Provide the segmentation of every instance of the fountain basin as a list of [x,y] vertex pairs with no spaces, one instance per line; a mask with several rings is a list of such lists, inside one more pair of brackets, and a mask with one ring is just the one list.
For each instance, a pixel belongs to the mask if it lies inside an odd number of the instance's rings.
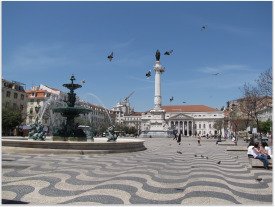
[[19,153],[40,154],[92,154],[113,153],[117,153],[132,152],[146,150],[144,143],[146,141],[139,139],[119,139],[115,142],[107,142],[107,138],[94,138],[94,141],[81,142],[73,141],[55,141],[49,140],[44,141],[22,140],[18,140],[2,139],[2,152],[7,153]]

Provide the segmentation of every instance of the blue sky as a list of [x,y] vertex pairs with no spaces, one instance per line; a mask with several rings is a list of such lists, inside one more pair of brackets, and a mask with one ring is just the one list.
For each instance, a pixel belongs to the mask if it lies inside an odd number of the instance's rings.
[[[2,77],[8,80],[13,80],[25,83],[28,90],[34,85],[44,84],[68,92],[61,84],[69,82],[70,75],[74,74],[78,83],[82,80],[86,81],[82,88],[75,91],[81,98],[96,104],[104,104],[107,108],[111,108],[120,100],[135,91],[130,99],[131,105],[138,111],[143,111],[153,108],[154,86],[154,72],[150,79],[146,79],[145,74],[148,70],[152,69],[155,62],[155,52],[158,48],[162,54],[160,60],[166,70],[162,75],[162,105],[180,105],[184,101],[188,104],[202,104],[215,108],[219,108],[225,105],[227,101],[239,98],[241,94],[240,88],[246,82],[252,83],[261,73],[272,66],[272,1],[267,2],[2,2]],[[175,51],[169,56],[163,56],[164,51],[172,49]],[[113,61],[109,62],[106,56],[113,51],[114,55]],[[207,25],[207,30],[201,31],[202,25]],[[169,102],[170,96],[174,96],[174,102]],[[91,93],[99,97],[101,102],[96,99]],[[221,73],[215,77],[213,73]]]

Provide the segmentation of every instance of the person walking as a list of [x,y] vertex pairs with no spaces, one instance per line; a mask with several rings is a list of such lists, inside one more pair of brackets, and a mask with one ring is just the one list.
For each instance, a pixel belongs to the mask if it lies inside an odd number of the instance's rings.
[[201,146],[201,139],[200,135],[196,138],[199,138],[197,139],[198,143],[198,146]]
[[181,143],[181,134],[180,132],[177,140],[177,141],[180,146]]

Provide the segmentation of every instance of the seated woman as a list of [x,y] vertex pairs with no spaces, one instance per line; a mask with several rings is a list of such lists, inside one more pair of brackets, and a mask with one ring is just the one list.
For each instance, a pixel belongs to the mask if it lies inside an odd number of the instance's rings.
[[248,145],[247,154],[249,158],[253,158],[255,157],[251,154],[253,153],[252,150],[254,146],[254,140],[252,139]]
[[269,145],[265,142],[262,142],[260,147],[261,153],[267,155],[268,160],[269,159],[272,159],[272,148],[268,146]]
[[265,169],[269,169],[268,164],[269,166],[269,162],[267,158],[267,155],[261,153],[260,146],[259,142],[255,142],[254,147],[253,146],[251,153],[252,151],[252,154],[255,159],[258,159],[262,161]]

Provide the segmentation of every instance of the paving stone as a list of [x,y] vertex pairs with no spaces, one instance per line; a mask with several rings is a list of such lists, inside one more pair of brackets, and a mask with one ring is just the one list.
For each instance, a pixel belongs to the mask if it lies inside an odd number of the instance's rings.
[[[77,205],[116,204],[156,204],[207,205],[232,205],[236,204],[247,205],[272,205],[272,171],[261,168],[252,168],[245,151],[228,151],[226,146],[216,145],[216,140],[201,140],[201,146],[197,146],[197,138],[183,137],[181,146],[177,144],[174,139],[156,138],[146,139],[144,144],[148,150],[128,153],[79,155],[62,154],[56,155],[2,153],[2,202],[14,204],[48,205],[67,204]],[[239,140],[238,147],[244,149],[248,144]],[[262,178],[261,182],[254,179]],[[177,153],[178,150],[183,154]]]

